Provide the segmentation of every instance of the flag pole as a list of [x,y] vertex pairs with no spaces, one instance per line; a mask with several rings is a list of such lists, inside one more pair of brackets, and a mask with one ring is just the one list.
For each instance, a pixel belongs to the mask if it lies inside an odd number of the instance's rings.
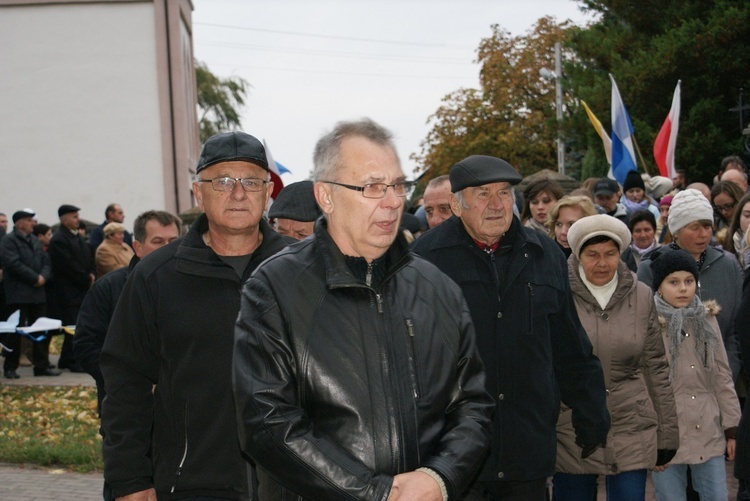
[[650,170],[641,153],[641,151],[634,135],[631,135],[631,136],[635,150],[639,158],[641,163],[644,167],[645,173],[649,175],[651,175]]

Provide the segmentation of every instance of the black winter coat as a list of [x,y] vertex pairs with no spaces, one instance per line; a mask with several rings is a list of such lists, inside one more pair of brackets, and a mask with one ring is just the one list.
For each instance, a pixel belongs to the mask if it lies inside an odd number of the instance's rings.
[[477,474],[489,445],[489,429],[492,401],[485,391],[483,369],[476,347],[468,309],[459,289],[435,267],[410,253],[402,236],[387,250],[385,279],[374,289],[353,273],[327,231],[325,218],[317,220],[315,234],[264,263],[246,284],[237,325],[234,358],[235,393],[242,448],[257,462],[260,482],[260,500],[387,500],[394,475],[428,466],[443,477],[450,499],[457,499]]
[[596,444],[605,442],[610,423],[605,401],[605,389],[601,365],[579,320],[572,299],[564,256],[554,241],[521,225],[515,216],[509,233],[513,235],[512,247],[506,279],[500,282],[494,254],[489,254],[480,249],[465,230],[461,219],[454,216],[416,239],[412,250],[436,265],[460,286],[468,303],[477,333],[477,343],[485,365],[488,391],[497,403],[492,430],[492,450],[480,476],[479,481],[522,481],[546,478],[554,473],[556,457],[556,424],[561,400],[573,409],[573,421],[579,443]]
[[80,306],[91,284],[91,275],[95,272],[93,255],[89,246],[80,235],[74,234],[62,225],[50,240],[48,249],[54,275],[52,282],[52,289],[55,295],[56,303],[62,306]]
[[107,395],[102,406],[104,476],[116,497],[154,487],[160,500],[184,497],[212,497],[247,500],[253,495],[253,477],[251,467],[242,456],[239,445],[232,393],[231,367],[234,325],[238,312],[242,284],[262,261],[282,249],[290,240],[273,232],[265,221],[261,221],[262,243],[252,256],[242,278],[209,247],[205,245],[202,236],[208,229],[207,216],[201,215],[185,236],[147,255],[131,272],[114,313],[99,360]]
[[131,270],[139,261],[138,257],[133,257],[129,266],[117,269],[107,274],[95,282],[87,294],[80,309],[76,325],[76,332],[73,339],[74,353],[76,359],[87,373],[95,379],[97,388],[98,408],[101,413],[101,406],[105,393],[104,383],[99,364],[99,358],[114,311]]
[[52,272],[50,260],[40,241],[32,235],[26,236],[14,229],[0,240],[0,255],[4,272],[3,280],[7,304],[11,305],[20,304],[42,304],[46,302],[45,286],[35,288],[39,275],[43,275],[45,281],[50,280]]

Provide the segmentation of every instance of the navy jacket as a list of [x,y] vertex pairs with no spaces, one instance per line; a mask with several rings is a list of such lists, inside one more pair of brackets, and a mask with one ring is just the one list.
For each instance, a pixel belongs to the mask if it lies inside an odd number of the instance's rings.
[[605,388],[601,365],[579,320],[572,299],[564,256],[554,241],[521,225],[516,217],[513,221],[515,238],[505,279],[500,283],[494,254],[489,254],[480,249],[465,230],[461,219],[454,216],[418,238],[413,245],[413,251],[436,265],[461,287],[468,303],[476,330],[478,347],[485,365],[487,389],[497,403],[492,431],[492,450],[480,476],[479,481],[521,481],[545,478],[554,473],[556,457],[556,425],[561,399],[573,409],[573,420],[578,443],[593,444],[605,442],[610,423],[605,401]]

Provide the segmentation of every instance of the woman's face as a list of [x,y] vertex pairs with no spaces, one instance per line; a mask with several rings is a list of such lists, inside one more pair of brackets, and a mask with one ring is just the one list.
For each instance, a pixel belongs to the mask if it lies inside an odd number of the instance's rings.
[[109,238],[113,241],[120,244],[124,243],[124,232],[119,232],[112,234],[107,238]]
[[682,308],[687,306],[691,303],[696,291],[696,283],[694,275],[687,271],[677,271],[668,275],[659,286],[658,291],[664,301],[676,308]]
[[614,276],[620,261],[620,253],[618,248],[614,241],[610,240],[605,242],[586,246],[580,253],[579,260],[584,272],[586,279],[591,283],[598,286],[602,286],[610,282]]
[[678,246],[686,251],[690,254],[697,260],[709,245],[713,232],[712,223],[709,221],[695,221],[680,229],[674,236]]
[[639,187],[630,188],[630,189],[626,191],[626,196],[630,201],[634,203],[638,203],[642,201],[645,197],[645,193],[643,189]]
[[660,213],[660,217],[661,221],[663,224],[667,224],[668,218],[669,208],[671,207],[667,206],[661,206],[659,207]]
[[583,217],[583,211],[578,207],[572,206],[561,207],[558,213],[558,217],[554,225],[555,240],[564,248],[570,248],[567,238],[568,232],[573,223],[574,223]]
[[739,222],[741,232],[744,235],[750,225],[750,202],[747,202],[740,210],[741,210]]
[[532,198],[529,201],[529,207],[532,218],[538,222],[543,224],[547,222],[549,212],[554,204],[558,201],[556,198],[547,192],[543,191],[538,193]]
[[640,221],[634,225],[632,233],[633,239],[636,246],[641,249],[646,249],[653,243],[655,235],[655,230],[648,221]]
[[736,200],[728,194],[722,192],[715,196],[713,200],[714,211],[723,219],[730,222],[736,209]]

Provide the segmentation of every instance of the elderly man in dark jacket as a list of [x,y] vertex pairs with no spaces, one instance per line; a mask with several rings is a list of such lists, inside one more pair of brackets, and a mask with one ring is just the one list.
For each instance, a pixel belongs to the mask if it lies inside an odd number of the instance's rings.
[[[38,239],[31,234],[35,223],[33,213],[18,211],[13,214],[14,230],[0,240],[0,252],[4,273],[4,287],[8,305],[11,311],[20,310],[19,326],[31,325],[40,317],[45,315],[46,296],[44,285],[51,276],[51,266],[49,258]],[[48,349],[49,337],[33,343],[32,356],[35,376],[58,376],[60,372],[49,367]],[[4,376],[11,379],[18,378],[17,369],[19,364],[20,348],[20,335],[12,334],[6,338],[6,345],[13,350],[5,353]]]
[[477,343],[487,371],[487,389],[495,399],[497,407],[492,429],[492,451],[469,498],[473,500],[545,500],[546,478],[554,473],[557,440],[555,425],[561,400],[573,408],[573,421],[583,457],[605,442],[610,421],[605,402],[605,389],[601,366],[581,325],[573,305],[564,255],[552,240],[522,226],[512,212],[514,197],[512,187],[522,178],[507,162],[494,157],[474,155],[456,164],[450,171],[451,189],[456,195],[452,205],[455,216],[418,238],[412,249],[450,276],[463,289],[477,332]]
[[433,501],[460,498],[477,473],[489,444],[491,400],[484,390],[484,377],[468,310],[459,288],[435,267],[410,254],[398,225],[410,183],[405,181],[389,132],[370,120],[356,122],[342,122],[318,142],[314,158],[315,196],[326,217],[317,220],[314,235],[264,263],[245,286],[236,331],[234,359],[234,387],[242,448],[258,465],[261,499],[333,501],[403,499]]
[[274,232],[261,217],[273,188],[264,147],[256,138],[240,131],[214,135],[205,143],[196,170],[193,193],[203,213],[193,224],[187,235],[147,255],[131,272],[114,313],[99,360],[107,395],[102,404],[104,478],[117,498],[153,501],[157,499],[255,499],[253,470],[241,455],[231,387],[231,364],[233,344],[233,328],[239,308],[241,286],[260,263],[286,246],[290,241]]

